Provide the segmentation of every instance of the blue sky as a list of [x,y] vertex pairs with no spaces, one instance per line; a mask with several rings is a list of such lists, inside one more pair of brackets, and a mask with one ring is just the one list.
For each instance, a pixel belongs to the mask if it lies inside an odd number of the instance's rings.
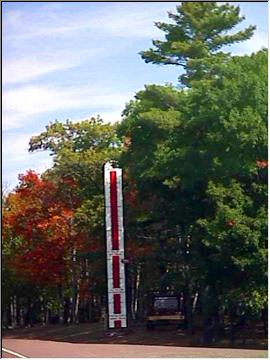
[[[181,70],[175,67],[146,64],[137,53],[151,47],[151,38],[163,38],[163,33],[154,26],[153,21],[168,21],[167,11],[173,11],[178,3],[166,2],[143,3],[61,2],[11,2],[2,4],[3,8],[3,141],[2,149],[3,167],[3,186],[11,189],[18,183],[17,178],[19,173],[23,173],[30,168],[40,173],[52,165],[52,159],[47,152],[29,154],[27,150],[29,138],[42,132],[50,121],[81,120],[100,114],[104,121],[118,121],[126,103],[148,83],[164,84],[168,82],[175,84]],[[235,54],[249,54],[268,45],[268,3],[239,3],[235,2],[240,6],[241,12],[246,18],[241,27],[251,24],[258,26],[255,35],[249,41],[229,48]]]

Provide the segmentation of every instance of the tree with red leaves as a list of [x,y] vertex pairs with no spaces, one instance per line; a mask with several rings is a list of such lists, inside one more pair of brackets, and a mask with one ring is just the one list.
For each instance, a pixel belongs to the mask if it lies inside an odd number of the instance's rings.
[[4,242],[11,241],[15,238],[20,238],[20,243],[15,252],[9,260],[10,264],[16,269],[18,276],[26,279],[32,283],[48,286],[52,286],[62,284],[67,281],[69,270],[68,260],[76,238],[71,235],[70,230],[70,223],[74,209],[70,208],[66,202],[66,198],[59,198],[59,192],[55,184],[51,180],[40,178],[35,172],[29,171],[24,175],[19,176],[20,183],[14,192],[9,195],[6,201],[6,205],[3,216]]

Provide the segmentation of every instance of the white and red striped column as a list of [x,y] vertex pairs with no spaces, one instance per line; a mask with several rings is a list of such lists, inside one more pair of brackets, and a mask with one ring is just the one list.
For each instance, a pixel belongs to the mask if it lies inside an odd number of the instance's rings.
[[110,162],[107,162],[104,167],[105,206],[106,228],[107,262],[108,299],[108,324],[109,328],[120,328],[127,327],[126,304],[125,277],[124,250],[124,238],[123,215],[122,177],[122,169],[118,168],[113,168]]

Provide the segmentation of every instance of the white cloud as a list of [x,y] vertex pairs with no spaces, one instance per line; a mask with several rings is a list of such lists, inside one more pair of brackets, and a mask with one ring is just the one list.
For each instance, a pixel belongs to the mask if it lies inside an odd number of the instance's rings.
[[3,159],[4,161],[8,160],[9,162],[13,162],[22,160],[26,158],[28,149],[28,143],[31,136],[31,134],[25,133],[19,133],[15,132],[17,133],[4,133],[3,135],[2,150]]
[[[8,10],[3,17],[3,84],[23,83],[53,72],[66,70],[86,64],[95,66],[101,58],[109,57],[118,52],[118,47],[107,42],[103,43],[95,41],[100,37],[109,37],[136,38],[150,38],[158,32],[153,23],[153,15],[137,5],[131,4],[115,4],[110,10],[96,7],[94,11],[92,5],[85,4],[84,11],[67,12],[68,7],[64,3],[58,6],[54,4],[47,4],[36,10],[29,11],[15,10]],[[161,13],[164,17],[164,12],[153,6],[155,13]],[[68,39],[73,39],[70,45]]]
[[262,49],[263,48],[268,48],[268,35],[266,32],[262,31],[256,31],[252,37],[248,40],[241,42],[243,43],[236,44],[229,46],[224,47],[224,50],[231,53],[233,55],[241,56],[244,55],[250,55]]
[[104,122],[109,123],[113,123],[121,121],[121,114],[123,110],[124,106],[122,106],[122,107],[115,111],[110,111],[112,112],[107,111],[103,111],[99,112],[99,114],[104,121]]
[[76,52],[64,50],[64,51],[53,52],[53,54],[43,53],[42,48],[35,52],[35,53],[24,55],[18,58],[8,59],[3,59],[3,84],[14,83],[21,83],[49,73],[72,68],[80,65],[97,55],[104,53],[104,49],[77,50]]
[[[76,32],[91,31],[95,31],[112,36],[123,37],[148,38],[157,34],[159,31],[154,25],[154,20],[162,19],[167,21],[167,15],[163,8],[158,4],[153,3],[144,8],[142,4],[121,4],[113,3],[114,6],[107,10],[102,7],[100,9],[96,6],[94,9],[86,3],[84,6],[84,10],[66,13],[60,10],[66,10],[65,3],[60,7],[46,5],[46,11],[41,11],[33,15],[18,11],[9,11],[4,18],[4,37],[7,36],[7,39],[27,39],[39,37],[58,36],[67,36]],[[149,7],[152,7],[153,11],[149,11]]]
[[53,166],[53,158],[49,156],[49,153],[47,152],[43,152],[41,153],[32,153],[28,154],[29,158],[29,162],[31,164],[32,162],[32,166],[30,166],[31,169],[35,171],[39,174],[42,174],[43,172]]
[[15,186],[18,178],[18,174],[23,173],[28,169],[32,169],[41,174],[43,172],[47,169],[52,166],[52,159],[47,152],[33,153],[28,153],[28,144],[30,139],[33,134],[32,133],[10,132],[4,132],[3,135],[2,149],[3,169],[3,175],[4,183],[7,183],[9,186],[9,190]]
[[87,108],[88,113],[103,111],[115,111],[115,109],[123,108],[125,103],[131,98],[131,94],[126,93],[124,94],[118,93],[109,89],[89,87],[85,86],[69,88],[65,88],[49,86],[38,86],[31,85],[20,87],[3,92],[3,129],[5,130],[17,128],[25,126],[34,119],[30,118],[36,115],[59,111],[77,109],[83,109]]
[[11,10],[5,15],[4,20],[5,18],[5,23],[8,28],[11,27],[16,27],[19,21],[20,22],[22,20],[23,14],[21,11],[17,10]]
[[131,37],[147,38],[147,39],[155,36],[161,32],[154,25],[154,20],[152,19],[158,20],[159,16],[162,19],[167,21],[167,16],[165,10],[159,11],[153,5],[153,12],[140,8],[137,6],[132,7],[131,4],[128,4],[128,9],[123,7],[117,10],[115,14],[110,13],[95,19],[91,24],[91,28],[98,30],[105,31],[113,36],[123,37],[133,38]]
[[19,59],[5,60],[3,62],[3,84],[14,83],[18,83],[33,79],[37,77],[54,71],[65,70],[79,65],[80,63],[79,59],[67,59],[63,58],[45,59],[36,59],[32,57],[24,57]]
[[[2,122],[3,130],[9,130],[18,128],[22,128],[25,125],[27,125],[27,118],[25,123],[24,120],[24,119],[16,114],[12,113],[12,111],[6,111],[3,107],[2,118]],[[4,95],[3,96],[4,98]]]
[[48,153],[29,153],[28,151],[30,138],[33,136],[33,133],[8,132],[6,133],[4,132],[3,136],[2,151],[3,163],[7,165],[11,165],[19,162],[21,163],[28,162],[33,164],[29,167],[37,169],[37,171],[41,171],[44,167],[48,168],[48,166],[52,164],[52,159],[48,155]]
[[267,32],[259,31],[255,31],[255,32],[252,38],[238,45],[235,52],[237,52],[239,55],[244,54],[250,54],[254,52],[256,52],[262,49],[263,47],[268,48],[268,34]]
[[99,115],[104,122],[105,123],[114,123],[120,121],[121,121],[121,115],[124,107],[122,106],[117,109],[112,111],[105,111],[101,109],[100,111],[96,111],[92,112],[89,116],[89,113],[83,117],[77,118],[68,118],[73,122],[80,122],[90,118],[91,116],[96,117]]
[[17,59],[9,61],[3,61],[3,84],[21,82],[55,71],[60,70],[67,69],[75,65],[64,60],[62,63],[53,63],[49,61],[43,61],[45,60],[38,61],[34,59],[30,58],[24,58],[20,59]]
[[41,174],[46,170],[53,166],[52,158],[47,154],[49,153],[43,153],[27,154],[22,162],[22,160],[16,164],[11,168],[4,164],[3,165],[3,184],[7,185],[9,191],[15,187],[18,183],[18,175],[26,173],[27,170],[34,170],[36,173]]

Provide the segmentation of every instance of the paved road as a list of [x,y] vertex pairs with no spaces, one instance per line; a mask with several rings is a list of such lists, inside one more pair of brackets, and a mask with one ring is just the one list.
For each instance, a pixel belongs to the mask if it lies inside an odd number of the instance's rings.
[[[211,357],[234,358],[250,358],[267,357],[267,350],[261,350],[233,349],[213,348],[183,347],[161,346],[110,344],[78,344],[48,341],[33,340],[13,339],[3,339],[3,348],[11,350],[25,357],[36,358],[96,358],[104,357],[109,358],[145,358],[149,357],[156,358],[169,357],[167,358]],[[3,352],[3,357],[17,357]]]
[[18,358],[18,356],[16,356],[12,354],[11,355],[8,351],[4,351],[2,348],[2,357],[5,358]]

